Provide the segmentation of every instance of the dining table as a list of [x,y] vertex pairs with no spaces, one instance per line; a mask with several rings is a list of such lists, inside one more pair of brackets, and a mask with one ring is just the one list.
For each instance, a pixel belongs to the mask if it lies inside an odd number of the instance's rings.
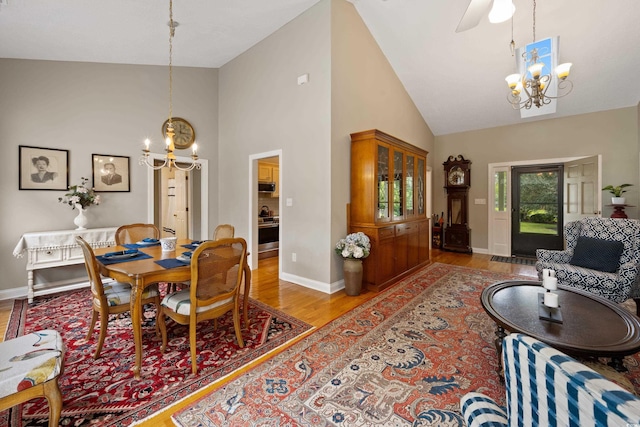
[[[142,295],[145,288],[154,284],[162,282],[175,283],[188,282],[191,278],[191,266],[187,263],[173,263],[177,266],[170,268],[166,268],[155,262],[161,260],[172,260],[192,246],[193,239],[181,239],[177,241],[176,249],[172,251],[163,251],[160,245],[136,245],[138,251],[150,256],[137,260],[135,256],[117,263],[104,262],[101,256],[116,251],[128,251],[132,245],[106,248],[98,248],[94,250],[101,274],[122,283],[129,283],[131,287],[131,314],[135,351],[135,364],[133,370],[135,379],[140,379],[140,374],[142,358],[142,333],[141,329],[142,307]],[[248,304],[251,280],[251,270],[245,258],[244,265],[243,313],[246,328],[249,324],[248,313]]]

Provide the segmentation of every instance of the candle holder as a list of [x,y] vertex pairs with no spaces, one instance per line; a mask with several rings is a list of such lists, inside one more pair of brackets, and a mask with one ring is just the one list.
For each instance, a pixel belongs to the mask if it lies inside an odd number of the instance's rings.
[[543,293],[539,293],[538,301],[538,305],[539,319],[561,324],[563,323],[562,313],[561,312],[557,294],[548,290]]

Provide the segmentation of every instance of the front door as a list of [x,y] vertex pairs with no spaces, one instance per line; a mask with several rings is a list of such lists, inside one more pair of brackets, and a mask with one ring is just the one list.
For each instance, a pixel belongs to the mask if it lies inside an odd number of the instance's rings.
[[518,256],[535,257],[535,250],[539,248],[562,250],[563,246],[563,211],[562,207],[563,197],[562,185],[563,173],[563,165],[550,165],[519,167],[512,167],[512,224],[511,241],[512,255]]

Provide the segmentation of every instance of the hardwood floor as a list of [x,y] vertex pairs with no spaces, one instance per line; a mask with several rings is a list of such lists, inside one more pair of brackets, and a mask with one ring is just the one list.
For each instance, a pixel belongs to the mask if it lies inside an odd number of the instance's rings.
[[[368,290],[357,296],[348,296],[342,291],[330,295],[287,282],[278,279],[278,257],[259,260],[259,268],[253,272],[250,297],[260,301],[317,327],[322,326],[373,297],[377,294]],[[491,255],[474,254],[472,255],[432,250],[431,255],[431,261],[507,273],[516,274],[536,278],[535,267],[531,266],[490,261]],[[147,427],[174,427],[170,418],[173,413],[208,393],[212,389],[229,380],[241,374],[263,360],[259,359],[252,364],[236,372],[232,376],[206,387],[187,399],[140,424]],[[7,325],[13,301],[2,301],[0,305],[0,328],[4,331]]]

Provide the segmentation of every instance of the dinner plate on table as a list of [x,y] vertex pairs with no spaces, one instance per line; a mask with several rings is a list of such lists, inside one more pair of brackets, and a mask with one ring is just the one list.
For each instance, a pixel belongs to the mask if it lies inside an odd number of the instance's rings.
[[183,255],[180,255],[175,258],[178,260],[186,263],[190,263],[191,262],[191,258]]
[[146,241],[142,240],[135,243],[137,245],[143,246],[156,245],[161,242],[159,240],[153,241]]
[[139,256],[141,252],[136,252],[130,253],[125,252],[121,253],[107,254],[103,255],[103,258],[109,260],[116,260],[127,259]]

